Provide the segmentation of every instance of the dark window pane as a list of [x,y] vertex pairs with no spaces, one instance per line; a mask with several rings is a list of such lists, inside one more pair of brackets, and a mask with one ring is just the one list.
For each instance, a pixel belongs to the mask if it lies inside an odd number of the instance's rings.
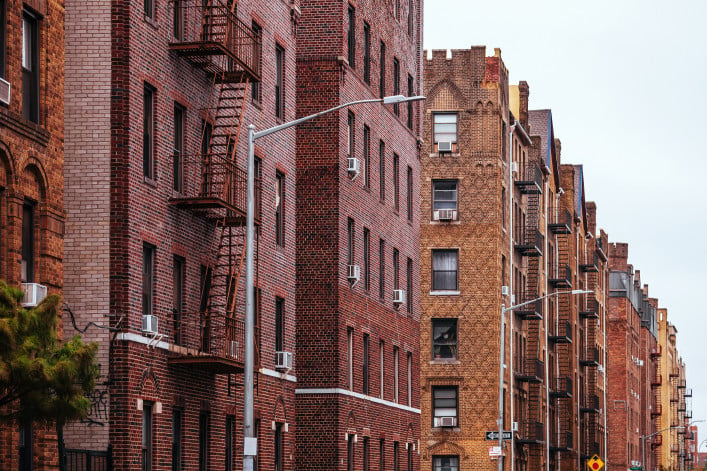
[[456,291],[458,286],[457,283],[457,274],[458,250],[433,250],[432,270],[433,270],[432,290],[447,290]]
[[433,358],[440,359],[457,358],[457,319],[432,319],[432,326],[433,350]]

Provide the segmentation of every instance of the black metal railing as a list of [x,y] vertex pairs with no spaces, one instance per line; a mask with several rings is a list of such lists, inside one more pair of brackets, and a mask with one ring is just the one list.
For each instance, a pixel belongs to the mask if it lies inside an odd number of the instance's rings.
[[571,288],[572,284],[572,270],[568,264],[560,264],[554,272],[549,279],[549,284],[556,288]]
[[548,226],[549,231],[555,234],[569,234],[572,232],[573,222],[573,217],[569,210],[562,208],[557,210],[551,209],[551,214]]
[[562,376],[554,379],[553,383],[551,384],[551,388],[550,395],[553,397],[561,397],[568,398],[572,397],[573,391],[573,384],[572,377],[568,376]]
[[598,301],[593,294],[584,294],[580,299],[580,311],[579,313],[581,318],[598,318],[599,310],[599,305]]
[[539,299],[538,293],[528,292],[520,295],[520,299],[517,301],[519,305],[528,302],[528,304],[514,310],[515,314],[524,319],[531,319],[540,320],[543,316],[543,301]]
[[592,348],[587,348],[580,360],[580,364],[583,366],[598,366],[600,359],[599,351],[597,347],[590,347]]
[[552,430],[550,439],[551,441],[551,445],[550,447],[551,451],[565,451],[569,450],[573,448],[573,432],[559,432],[555,430]]
[[548,340],[552,342],[559,343],[572,343],[572,324],[568,321],[559,321],[557,327],[557,331],[552,333],[548,336]]
[[529,359],[525,358],[515,375],[518,381],[533,382],[542,382],[544,375],[544,363],[538,359]]
[[586,272],[597,272],[599,264],[599,258],[598,254],[594,251],[586,256],[585,260],[581,262],[579,267],[581,271]]
[[64,469],[67,471],[112,471],[111,455],[109,451],[101,451],[74,449],[64,449]]
[[526,421],[519,424],[519,442],[527,444],[539,444],[544,443],[544,432],[543,423],[536,421]]
[[534,193],[542,193],[543,183],[543,175],[538,163],[529,163],[520,167],[518,173],[517,177],[514,183],[520,190],[523,193],[529,194]]
[[595,413],[599,411],[599,396],[592,394],[586,396],[584,403],[580,407],[580,411],[584,413]]
[[529,227],[520,225],[516,227],[516,233],[518,236],[515,242],[515,249],[525,256],[542,256],[544,244],[544,236],[537,227]]

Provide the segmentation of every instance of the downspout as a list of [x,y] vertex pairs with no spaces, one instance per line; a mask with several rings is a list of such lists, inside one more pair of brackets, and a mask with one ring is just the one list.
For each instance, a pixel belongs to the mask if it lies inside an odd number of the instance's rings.
[[[510,359],[509,382],[510,399],[511,461],[511,471],[515,471],[515,433],[513,430],[513,423],[515,418],[514,403],[514,321],[515,313],[510,311],[510,332],[509,336],[510,342]],[[510,142],[509,147],[510,151],[508,164],[509,172],[509,186],[508,190],[510,195],[509,199],[510,203],[510,234],[509,255],[510,265],[509,274],[510,280],[511,306],[520,300],[513,301],[513,257],[514,253],[513,242],[513,199],[514,192],[512,170],[513,172],[513,134],[516,127],[517,121],[510,127],[510,132],[509,136]]]

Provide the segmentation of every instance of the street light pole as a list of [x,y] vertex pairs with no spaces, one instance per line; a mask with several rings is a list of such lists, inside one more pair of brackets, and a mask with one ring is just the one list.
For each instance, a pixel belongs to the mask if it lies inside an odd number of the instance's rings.
[[683,429],[688,427],[694,424],[694,423],[698,423],[705,422],[705,420],[697,420],[689,423],[685,426],[672,426],[658,431],[651,434],[640,437],[642,446],[642,467],[644,471],[646,470],[645,453],[645,439],[650,438],[658,434],[668,430],[677,429]]
[[[501,450],[501,455],[498,459],[498,471],[503,471],[503,428],[504,419],[503,414],[504,410],[503,405],[503,386],[505,354],[505,316],[507,312],[510,312],[547,298],[563,294],[579,295],[582,294],[590,294],[594,292],[590,290],[567,290],[565,291],[558,291],[506,308],[504,303],[501,307],[500,347],[499,383],[498,398],[498,443]],[[513,374],[512,370],[509,374]]]
[[424,100],[425,96],[418,96],[406,97],[402,95],[396,95],[375,99],[359,100],[342,104],[332,108],[257,132],[253,124],[248,125],[247,182],[246,246],[246,273],[245,286],[246,292],[244,382],[244,413],[243,417],[244,445],[243,471],[253,471],[254,459],[257,453],[257,439],[255,435],[253,415],[254,395],[254,280],[254,219],[255,205],[254,144],[257,139],[282,131],[318,117],[350,106],[367,103],[397,104],[405,102]]

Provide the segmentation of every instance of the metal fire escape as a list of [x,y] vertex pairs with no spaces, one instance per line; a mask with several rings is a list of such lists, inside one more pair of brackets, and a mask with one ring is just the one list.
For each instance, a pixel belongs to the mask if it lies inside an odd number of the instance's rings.
[[[244,368],[245,270],[245,220],[247,205],[247,171],[237,166],[236,151],[243,118],[244,102],[250,81],[259,81],[261,48],[259,35],[237,17],[237,3],[233,0],[183,0],[175,4],[175,16],[181,19],[184,29],[169,47],[205,73],[211,82],[210,97],[201,135],[200,153],[183,156],[183,189],[169,201],[175,206],[193,211],[211,222],[212,239],[208,265],[202,269],[200,307],[198,313],[175,313],[175,355],[169,359],[171,364],[189,365],[220,374],[240,373]],[[256,179],[256,226],[260,221],[260,182]],[[257,226],[255,240],[257,250]],[[257,275],[257,254],[255,264]]]
[[[543,386],[545,374],[540,337],[541,333],[542,301],[538,301],[516,312],[517,317],[525,321],[523,328],[525,339],[525,350],[522,355],[523,359],[515,374],[516,381],[527,384],[528,395],[527,414],[519,425],[519,445],[528,447],[528,469],[540,469],[545,439],[544,429]],[[545,239],[539,229],[541,199],[543,184],[543,174],[537,163],[531,163],[519,169],[518,178],[514,181],[514,185],[524,197],[526,212],[524,220],[519,221],[515,229],[515,249],[525,260],[527,269],[525,283],[520,298],[517,302],[522,303],[540,297],[540,258],[543,254]]]

